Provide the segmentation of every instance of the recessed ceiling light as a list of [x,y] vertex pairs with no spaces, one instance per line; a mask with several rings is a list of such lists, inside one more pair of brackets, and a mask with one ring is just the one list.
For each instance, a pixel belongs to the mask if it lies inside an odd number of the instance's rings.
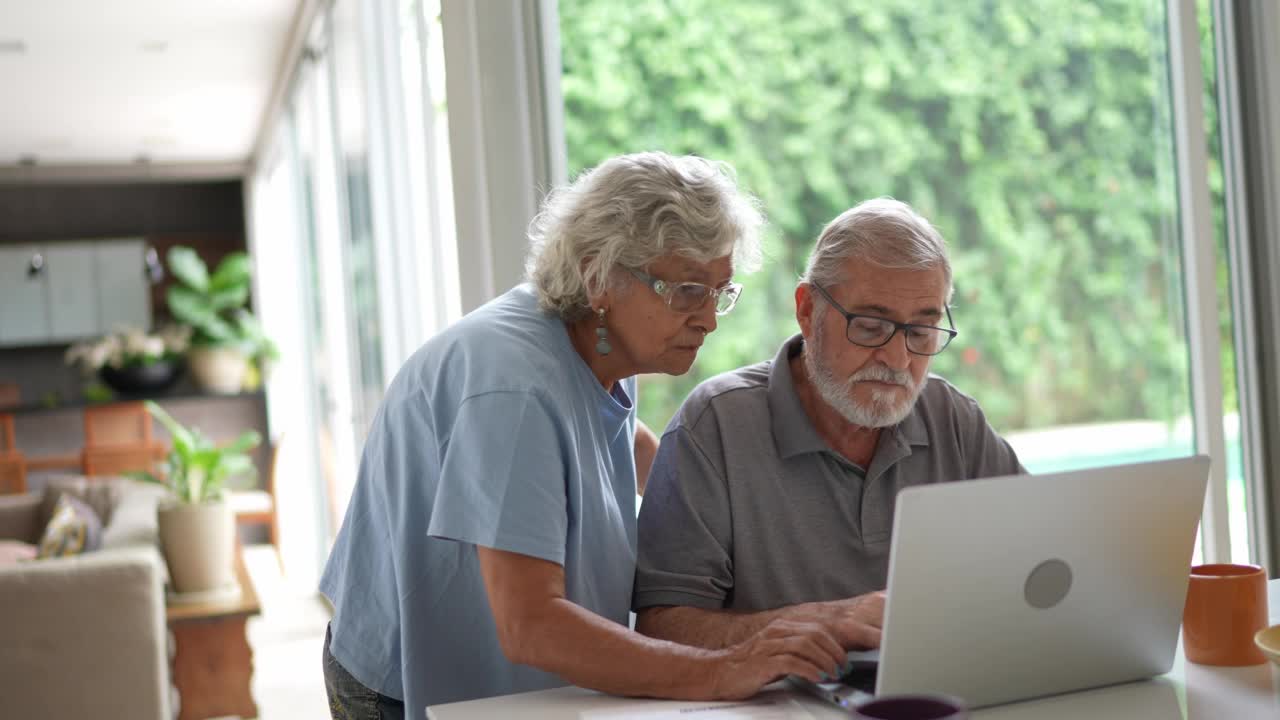
[[27,51],[27,47],[24,41],[16,39],[0,39],[0,55],[9,54],[17,55],[18,54],[23,54]]
[[147,41],[140,44],[139,48],[142,52],[158,54],[166,52],[168,48],[168,42],[156,40],[154,41]]

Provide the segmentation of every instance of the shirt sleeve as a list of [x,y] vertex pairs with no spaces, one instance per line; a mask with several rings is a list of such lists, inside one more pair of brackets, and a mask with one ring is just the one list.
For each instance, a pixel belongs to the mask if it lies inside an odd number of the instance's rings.
[[962,401],[960,417],[962,422],[961,437],[966,438],[965,454],[968,467],[969,479],[975,479],[1028,473],[1019,460],[1012,446],[992,428],[977,402],[966,396]]
[[563,425],[542,398],[530,392],[491,392],[466,399],[460,406],[442,455],[440,475],[428,530],[430,536],[537,557],[564,565],[568,522],[566,483],[567,443]]
[[654,606],[691,606],[712,609],[720,609],[733,586],[732,541],[729,500],[723,473],[697,445],[686,429],[677,427],[667,432],[661,440],[649,478],[638,522],[638,559],[633,595],[633,610]]

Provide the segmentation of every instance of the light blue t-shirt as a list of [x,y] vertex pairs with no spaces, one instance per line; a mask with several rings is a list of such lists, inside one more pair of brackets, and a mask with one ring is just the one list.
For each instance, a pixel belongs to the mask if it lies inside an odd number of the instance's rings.
[[542,558],[564,566],[568,599],[608,619],[627,625],[636,556],[636,482],[633,450],[635,378],[628,378],[607,392],[573,348],[563,321],[538,309],[533,289],[521,284],[431,339],[410,358],[390,385],[367,438],[352,498],[321,581],[321,591],[335,604],[330,652],[361,683],[387,696],[405,700],[407,716],[419,717],[427,705],[562,686],[562,678],[506,660],[499,643],[474,547],[478,545]]

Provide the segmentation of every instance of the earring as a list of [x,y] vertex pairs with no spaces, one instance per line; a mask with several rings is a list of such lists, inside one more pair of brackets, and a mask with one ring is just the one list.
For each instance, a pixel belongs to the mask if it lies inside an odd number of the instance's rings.
[[596,333],[598,340],[595,346],[596,351],[602,356],[606,356],[610,353],[612,349],[608,339],[608,331],[605,325],[605,319],[606,309],[602,307],[597,309],[597,313],[599,321],[599,325],[596,329]]

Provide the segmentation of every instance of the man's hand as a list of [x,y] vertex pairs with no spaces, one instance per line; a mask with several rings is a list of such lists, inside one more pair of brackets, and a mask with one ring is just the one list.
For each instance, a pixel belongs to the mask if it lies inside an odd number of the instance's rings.
[[842,646],[851,650],[873,649],[880,647],[886,595],[884,591],[878,591],[842,600],[820,603],[822,614],[827,616],[824,624]]
[[719,652],[713,672],[711,694],[713,698],[731,700],[751,697],[767,684],[789,674],[801,676],[815,682],[820,681],[823,673],[838,675],[846,659],[846,652],[837,641],[821,624],[779,620],[774,620],[752,638]]
[[725,649],[752,639],[773,622],[781,620],[818,625],[847,651],[879,648],[884,614],[885,592],[877,591],[855,597],[838,600],[803,603],[770,610],[748,613],[719,609],[708,609],[685,606],[658,606],[643,608],[637,614],[636,629],[649,636],[709,649]]

